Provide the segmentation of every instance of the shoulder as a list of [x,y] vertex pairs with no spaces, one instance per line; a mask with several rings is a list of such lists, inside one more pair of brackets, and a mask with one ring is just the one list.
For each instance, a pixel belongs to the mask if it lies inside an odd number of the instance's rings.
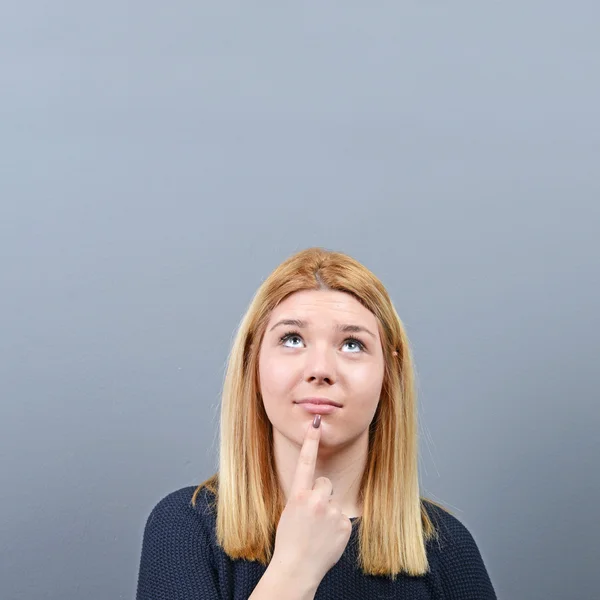
[[208,493],[202,492],[197,494],[193,503],[195,487],[185,487],[169,493],[157,502],[147,518],[144,532],[138,579],[137,599],[156,600],[167,598],[195,598],[219,598],[217,577],[218,569],[214,531],[214,523]]
[[445,508],[425,498],[423,502],[429,516],[435,527],[437,534],[437,542],[440,549],[475,544],[474,538],[469,530],[461,521]]
[[147,519],[145,528],[146,534],[175,536],[196,535],[200,534],[209,537],[214,528],[213,496],[207,489],[201,488],[196,495],[197,486],[187,486],[171,492],[160,499],[152,509]]
[[[430,552],[436,569],[440,577],[444,590],[452,599],[457,598],[476,597],[482,599],[492,599],[496,598],[481,552],[471,532],[460,520],[445,509],[427,500],[423,503],[437,531],[437,536],[428,542]],[[466,590],[472,595],[462,595]]]

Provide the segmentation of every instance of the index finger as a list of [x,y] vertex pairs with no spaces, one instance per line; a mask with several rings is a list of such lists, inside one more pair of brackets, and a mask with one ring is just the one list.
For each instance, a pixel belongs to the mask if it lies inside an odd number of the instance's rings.
[[312,490],[314,482],[314,474],[320,439],[320,435],[321,425],[317,428],[313,427],[312,421],[308,427],[299,456],[291,488],[291,494],[294,495],[301,490]]

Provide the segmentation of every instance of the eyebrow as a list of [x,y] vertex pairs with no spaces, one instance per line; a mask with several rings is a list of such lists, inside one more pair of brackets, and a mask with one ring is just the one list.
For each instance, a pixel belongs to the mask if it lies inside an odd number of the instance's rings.
[[[336,331],[345,332],[357,333],[364,332],[375,338],[377,337],[370,330],[363,326],[351,324],[340,324],[335,327]],[[276,327],[284,325],[287,326],[294,326],[300,329],[307,327],[307,322],[297,319],[282,319],[272,326],[269,331],[273,331]]]

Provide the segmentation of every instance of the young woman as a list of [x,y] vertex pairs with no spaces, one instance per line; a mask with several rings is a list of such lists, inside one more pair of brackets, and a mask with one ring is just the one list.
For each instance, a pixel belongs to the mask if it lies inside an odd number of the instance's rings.
[[312,247],[287,259],[261,284],[240,325],[231,351],[222,397],[220,431],[219,471],[197,487],[187,487],[170,494],[158,503],[146,521],[136,600],[273,600],[403,598],[407,600],[496,600],[496,596],[476,542],[463,524],[440,505],[419,495],[417,409],[411,353],[405,330],[384,285],[367,268],[345,254]]

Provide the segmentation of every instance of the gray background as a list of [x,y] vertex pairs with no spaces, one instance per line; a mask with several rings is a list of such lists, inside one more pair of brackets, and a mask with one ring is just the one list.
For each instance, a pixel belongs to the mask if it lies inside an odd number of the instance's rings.
[[446,503],[474,534],[500,598],[515,600],[589,600],[599,597],[597,578],[600,488],[598,427],[600,156],[598,2],[261,2],[36,2],[3,3],[0,13],[0,260],[2,288],[0,299],[0,596],[4,600],[133,598],[143,527],[152,506],[168,492],[208,477],[215,469],[219,394],[232,335],[257,286],[278,263],[297,250],[316,244],[348,252],[373,270],[386,283],[413,343],[419,379],[423,493]]

